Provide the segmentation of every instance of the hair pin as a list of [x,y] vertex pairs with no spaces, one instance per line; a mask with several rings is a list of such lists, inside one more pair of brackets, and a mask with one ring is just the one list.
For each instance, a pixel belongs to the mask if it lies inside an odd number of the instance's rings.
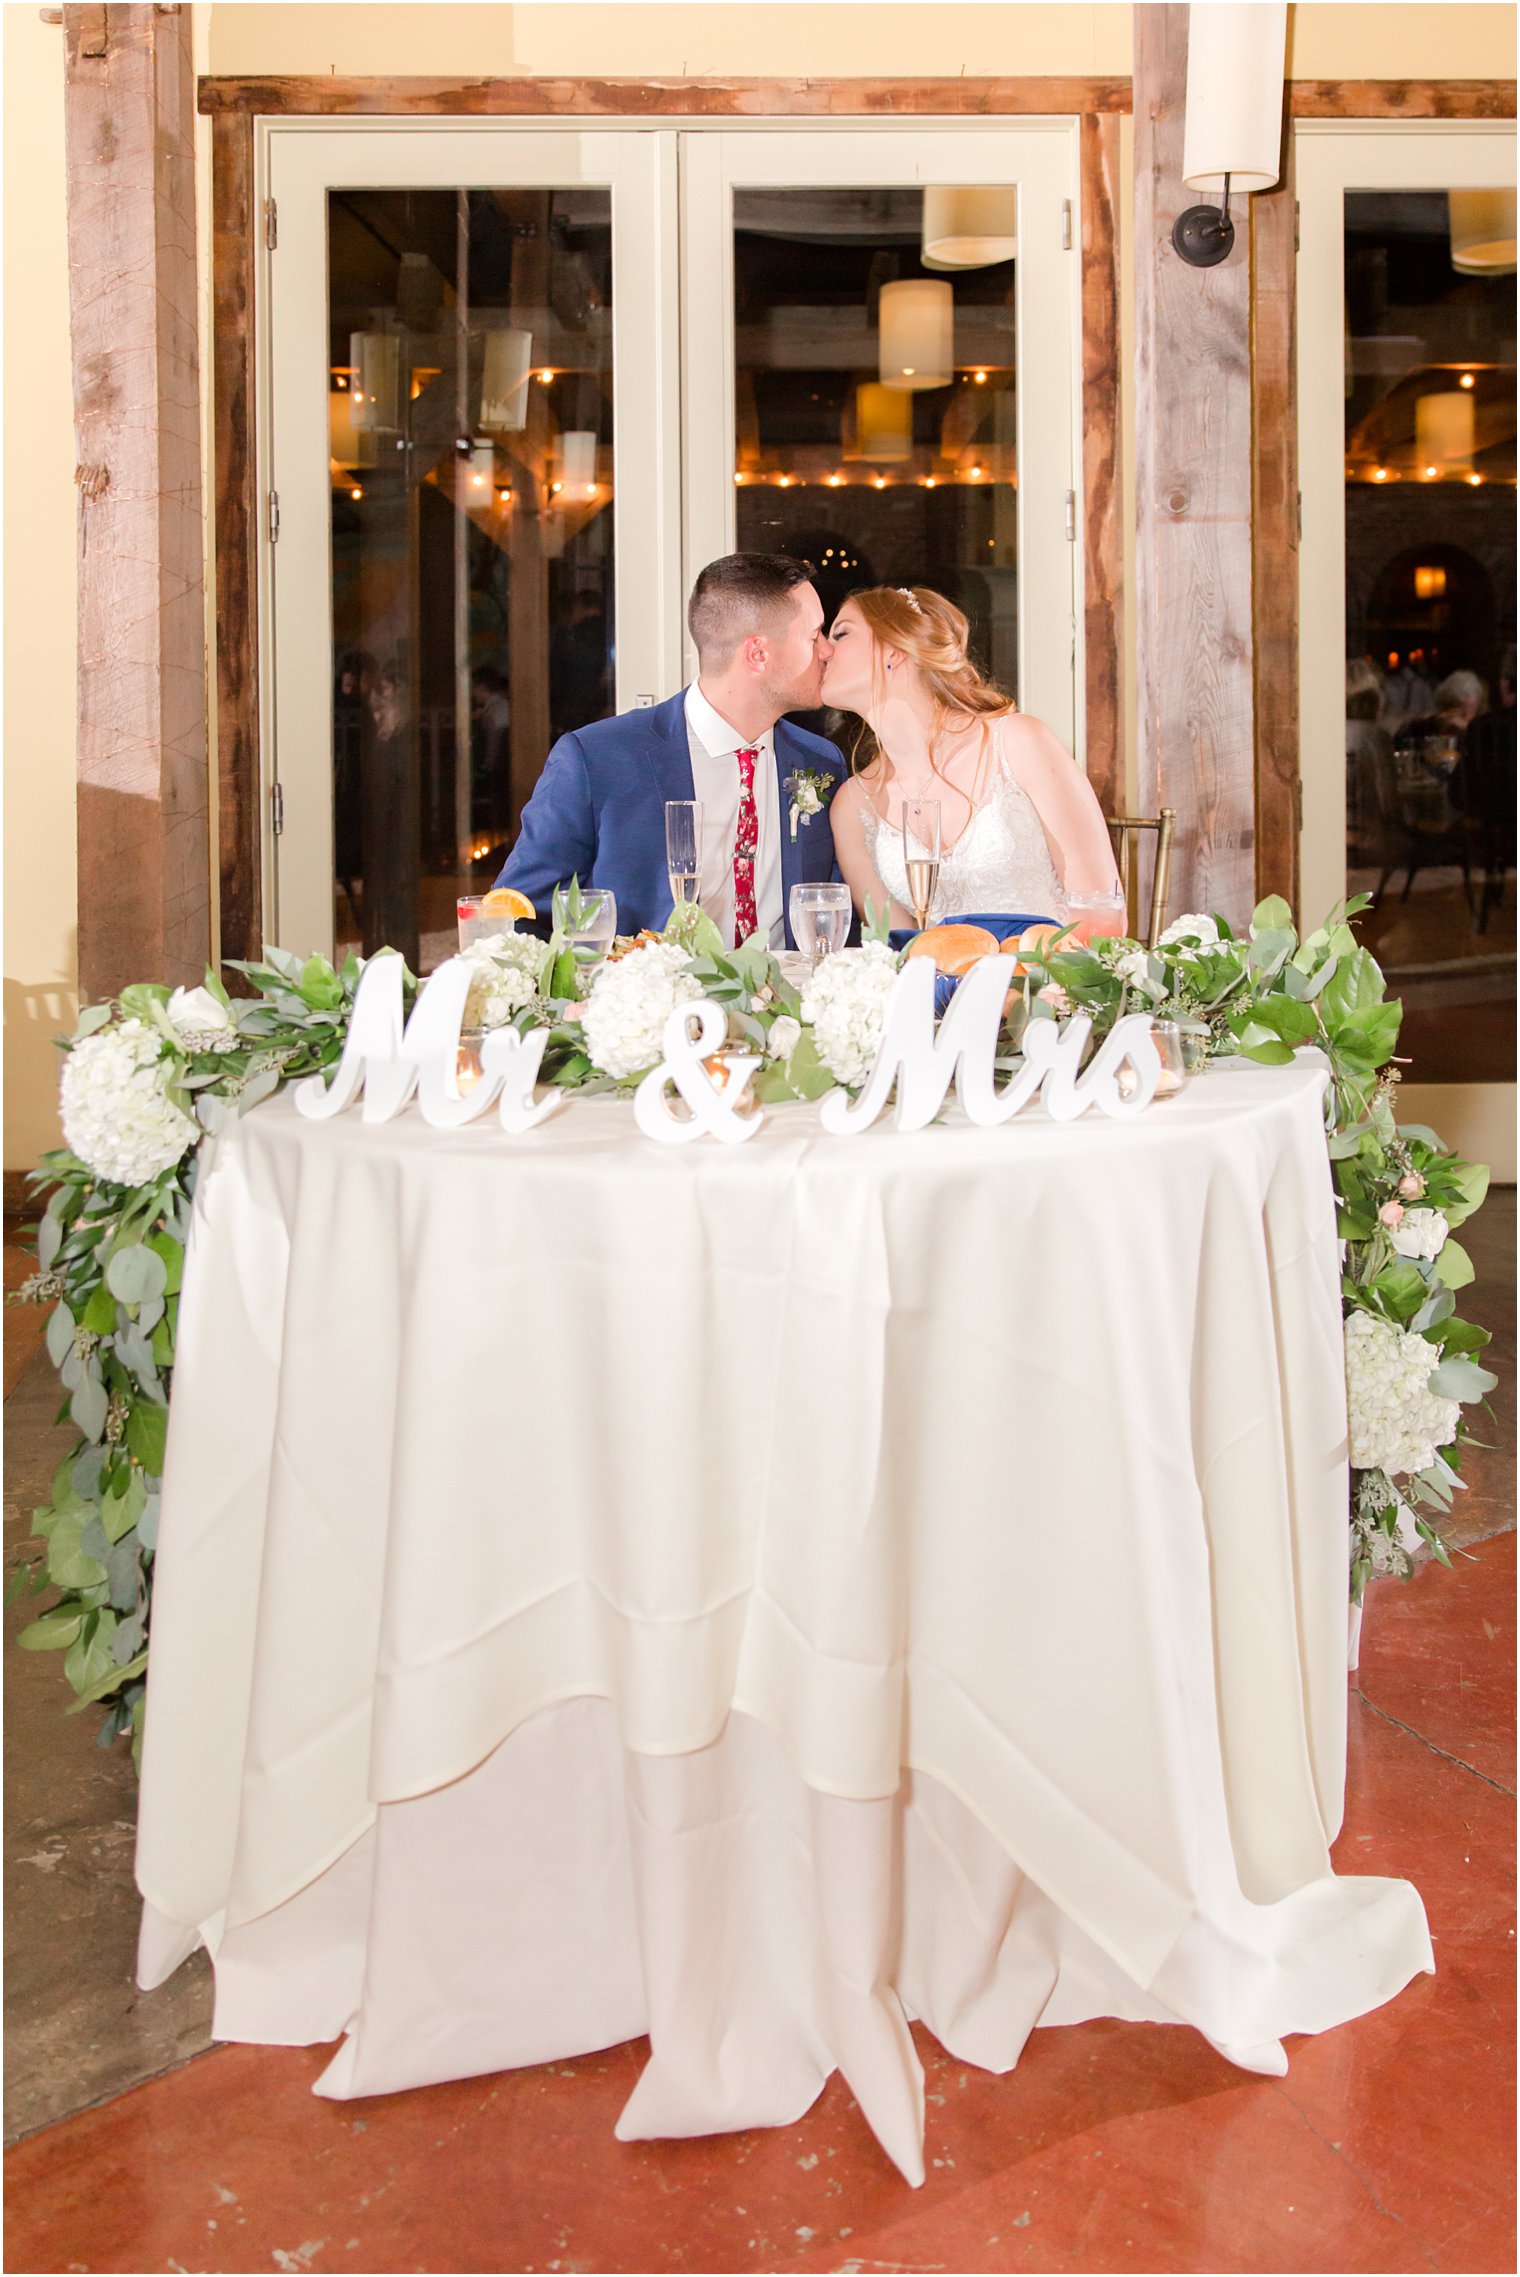
[[907,601],[914,613],[923,614],[921,606],[911,589],[901,587],[893,589]]

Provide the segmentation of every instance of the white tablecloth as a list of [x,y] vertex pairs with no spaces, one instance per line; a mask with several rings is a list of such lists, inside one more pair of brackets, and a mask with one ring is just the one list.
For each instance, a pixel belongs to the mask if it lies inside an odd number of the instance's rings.
[[220,2033],[288,2041],[349,2035],[323,2091],[361,2094],[652,2034],[653,2057],[622,2131],[689,2132],[795,2116],[839,2063],[904,2172],[921,2175],[921,2115],[904,2013],[920,2015],[967,2061],[1011,2065],[1030,2025],[1104,2013],[1190,2022],[1241,2063],[1281,2069],[1283,2034],[1322,2029],[1387,1999],[1432,1959],[1419,1898],[1406,1883],[1330,1876],[1345,1762],[1345,1433],[1335,1244],[1318,1066],[1217,1069],[1133,1125],[1046,1120],[830,1140],[807,1107],[778,1111],[745,1147],[661,1149],[637,1138],[624,1104],[585,1100],[531,1135],[304,1121],[272,1101],[223,1136],[200,1189],[182,1312],[158,1563],[138,1859],[147,1983],[201,1938],[217,1953]]

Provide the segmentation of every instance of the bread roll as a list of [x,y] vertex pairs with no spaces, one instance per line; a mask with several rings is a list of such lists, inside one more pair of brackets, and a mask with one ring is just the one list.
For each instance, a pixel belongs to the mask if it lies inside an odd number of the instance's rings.
[[908,945],[906,956],[922,955],[929,957],[941,973],[961,977],[981,957],[995,953],[999,945],[995,937],[984,928],[971,925],[951,924],[931,928],[915,937]]

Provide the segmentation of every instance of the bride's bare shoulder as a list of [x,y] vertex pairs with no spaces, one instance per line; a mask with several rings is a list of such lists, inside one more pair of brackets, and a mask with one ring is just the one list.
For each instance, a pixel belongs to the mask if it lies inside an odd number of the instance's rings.
[[1017,773],[1047,774],[1060,766],[1071,767],[1070,755],[1051,728],[1033,715],[1011,710],[1000,717],[998,725],[1003,756]]

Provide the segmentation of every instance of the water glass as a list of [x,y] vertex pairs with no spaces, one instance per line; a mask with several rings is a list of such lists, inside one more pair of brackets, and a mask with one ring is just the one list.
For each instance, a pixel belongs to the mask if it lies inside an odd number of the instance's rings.
[[617,908],[614,892],[607,889],[582,889],[579,920],[569,920],[568,937],[573,948],[587,954],[579,961],[596,962],[605,957],[616,936]]
[[515,929],[511,916],[483,913],[484,896],[458,896],[456,904],[459,952],[464,953],[481,940],[504,937]]
[[673,906],[677,908],[693,905],[698,901],[700,889],[703,824],[703,806],[701,800],[665,802],[666,856]]
[[792,886],[789,904],[791,930],[799,952],[807,957],[814,970],[822,958],[842,948],[847,941],[851,914],[850,888],[841,882],[803,882]]

